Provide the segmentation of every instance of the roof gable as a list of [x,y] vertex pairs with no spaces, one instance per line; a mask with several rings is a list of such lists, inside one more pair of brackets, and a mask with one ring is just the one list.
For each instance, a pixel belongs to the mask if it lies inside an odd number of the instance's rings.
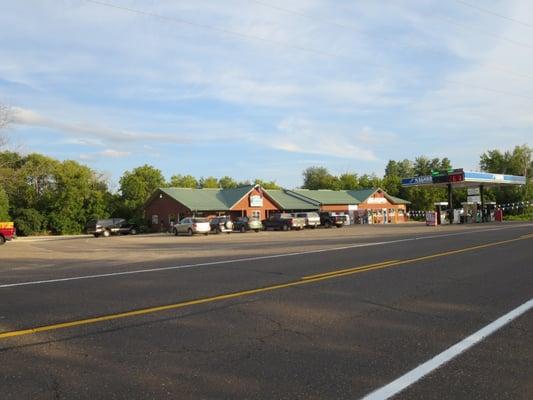
[[355,197],[361,203],[365,201],[376,192],[381,189],[377,188],[368,188],[370,189],[353,190],[347,191],[349,192],[351,196]]

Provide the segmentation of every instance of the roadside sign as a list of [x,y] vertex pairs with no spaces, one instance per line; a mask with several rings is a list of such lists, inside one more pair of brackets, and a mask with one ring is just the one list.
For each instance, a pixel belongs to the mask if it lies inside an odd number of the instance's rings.
[[467,192],[468,196],[471,196],[480,195],[480,188],[478,187],[469,187],[468,189],[467,187]]
[[473,196],[468,195],[467,200],[468,202],[477,203],[481,204],[481,196],[477,195]]
[[437,213],[433,211],[429,211],[427,212],[426,213],[426,225],[429,226],[437,226]]

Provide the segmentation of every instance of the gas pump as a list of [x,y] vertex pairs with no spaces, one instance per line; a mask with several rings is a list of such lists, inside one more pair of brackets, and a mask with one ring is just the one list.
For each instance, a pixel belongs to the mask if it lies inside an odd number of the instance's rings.
[[477,210],[477,203],[473,202],[462,202],[461,204],[463,208],[463,214],[461,217],[461,222],[464,223],[472,223],[476,222]]
[[435,204],[434,202],[435,209],[437,216],[437,224],[442,224],[447,223],[448,202],[436,202]]
[[485,202],[484,207],[482,211],[483,217],[483,222],[493,222],[495,221],[495,217],[496,203],[494,202]]

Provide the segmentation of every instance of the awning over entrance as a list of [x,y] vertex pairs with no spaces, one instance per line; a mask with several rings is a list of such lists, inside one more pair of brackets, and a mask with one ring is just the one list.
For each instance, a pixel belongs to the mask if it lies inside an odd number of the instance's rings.
[[488,187],[518,185],[526,185],[526,177],[520,176],[482,172],[465,171],[462,168],[458,169],[452,169],[445,171],[434,171],[431,175],[406,178],[402,179],[402,187],[443,187],[447,188],[448,196],[448,208],[449,222],[453,224],[453,210],[452,193],[454,188],[479,188],[477,189],[468,189],[468,199],[473,203],[480,204],[482,211],[485,207],[484,196],[484,189]]
[[471,171],[465,171],[462,169],[455,169],[448,171],[440,171],[431,175],[406,178],[402,179],[402,187],[447,187],[450,183],[452,187],[477,187],[482,186],[486,187],[508,185],[526,185],[526,178],[522,176],[499,174]]

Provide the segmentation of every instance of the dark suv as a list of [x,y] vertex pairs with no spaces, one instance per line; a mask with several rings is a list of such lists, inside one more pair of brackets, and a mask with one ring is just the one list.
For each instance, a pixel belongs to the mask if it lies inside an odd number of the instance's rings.
[[219,216],[210,220],[210,222],[211,232],[216,233],[218,234],[223,232],[230,233],[233,231],[233,223],[230,218],[229,216]]
[[252,230],[256,232],[258,232],[263,229],[263,227],[262,223],[259,219],[253,218],[243,217],[239,217],[234,223],[234,229],[238,231],[243,233],[247,231]]
[[85,230],[88,234],[92,234],[96,237],[103,236],[108,237],[112,234],[130,234],[135,235],[138,231],[138,227],[134,224],[128,223],[125,219],[119,218],[113,218],[111,219],[107,219],[93,220],[86,224]]
[[339,228],[346,224],[347,219],[347,215],[336,215],[329,212],[321,212],[320,215],[320,224],[326,228],[330,228],[335,225],[338,229]]

